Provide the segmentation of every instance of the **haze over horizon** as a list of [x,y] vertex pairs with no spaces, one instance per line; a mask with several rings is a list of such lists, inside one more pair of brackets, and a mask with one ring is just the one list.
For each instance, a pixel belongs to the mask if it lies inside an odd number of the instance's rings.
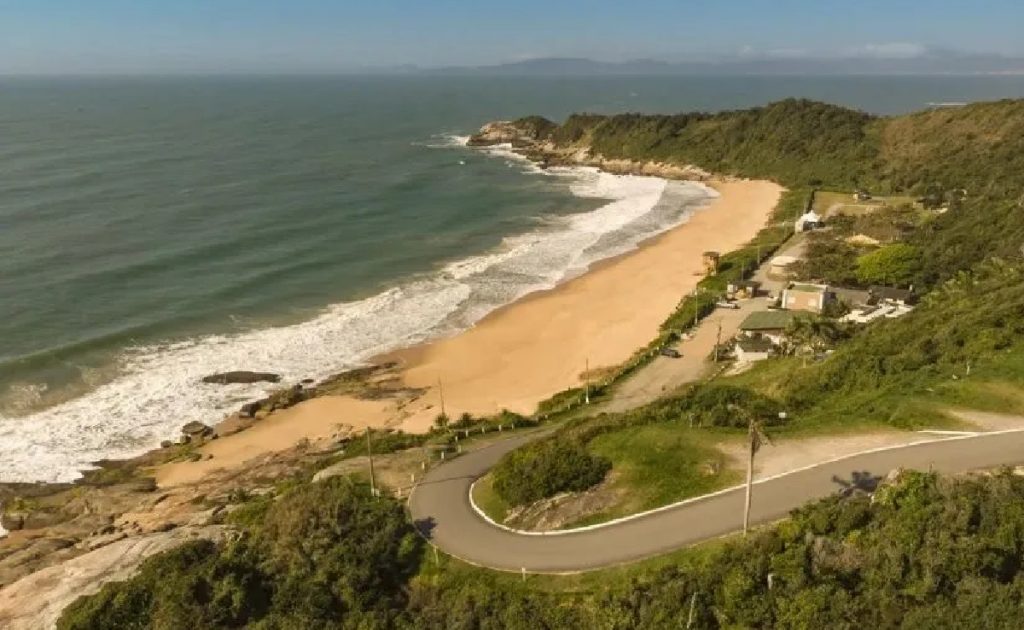
[[[959,0],[838,3],[834,2],[741,0],[727,4],[642,0],[627,6],[607,0],[548,3],[526,0],[514,3],[395,0],[342,4],[321,0],[273,0],[159,3],[154,1],[98,0],[89,4],[65,0],[0,0],[0,74],[193,74],[197,73],[286,74],[337,73],[415,68],[480,67],[551,58],[588,59],[612,64],[647,59],[670,63],[755,64],[769,63],[779,71],[806,72],[818,67],[830,72],[859,71],[859,66],[834,63],[838,60],[860,60],[871,73],[883,61],[899,62],[908,72],[1021,72],[1024,68],[1024,44],[1016,31],[1024,19],[1024,5],[1006,0],[991,1],[986,8]],[[971,63],[946,67],[945,61],[966,59]]]

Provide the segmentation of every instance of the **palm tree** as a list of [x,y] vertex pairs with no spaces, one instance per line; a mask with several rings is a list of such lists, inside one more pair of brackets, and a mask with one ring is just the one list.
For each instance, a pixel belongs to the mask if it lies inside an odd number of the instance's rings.
[[786,336],[789,352],[793,354],[803,354],[805,367],[807,363],[807,356],[816,354],[829,348],[842,337],[842,332],[833,320],[819,317],[802,317],[794,318],[787,328]]
[[743,534],[746,535],[749,529],[750,510],[752,497],[753,471],[754,459],[756,454],[764,444],[771,445],[771,440],[765,429],[765,422],[748,408],[735,405],[731,405],[732,409],[747,420],[748,428],[749,454],[747,472],[743,521]]

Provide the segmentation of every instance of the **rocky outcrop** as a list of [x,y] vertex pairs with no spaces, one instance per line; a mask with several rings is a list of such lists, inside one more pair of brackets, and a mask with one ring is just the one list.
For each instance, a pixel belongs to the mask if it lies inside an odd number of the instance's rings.
[[228,533],[222,525],[179,529],[127,538],[122,532],[109,535],[102,546],[77,557],[32,573],[8,585],[0,591],[0,627],[10,630],[33,630],[53,628],[63,609],[80,596],[96,593],[106,582],[124,580],[132,576],[143,560],[157,553],[171,549],[187,541],[202,538],[221,541]]
[[496,121],[484,125],[478,133],[471,136],[468,142],[469,146],[489,146],[505,144],[524,148],[532,146],[547,139],[552,131],[556,128],[555,124],[541,117],[531,117],[513,121]]
[[478,133],[471,136],[468,145],[480,147],[499,145],[509,145],[517,152],[544,168],[556,166],[589,166],[612,174],[647,176],[689,181],[705,181],[711,179],[711,173],[691,165],[681,165],[662,162],[615,159],[609,159],[593,152],[586,138],[582,137],[570,142],[558,143],[552,135],[555,125],[541,118],[529,118],[516,121],[496,121],[484,125]]
[[197,421],[191,421],[183,426],[181,430],[183,443],[188,443],[197,444],[202,443],[206,439],[212,436],[214,432],[212,428],[205,424]]
[[202,382],[210,384],[250,384],[260,382],[278,383],[281,379],[281,375],[267,372],[243,371],[232,371],[213,374],[203,378]]

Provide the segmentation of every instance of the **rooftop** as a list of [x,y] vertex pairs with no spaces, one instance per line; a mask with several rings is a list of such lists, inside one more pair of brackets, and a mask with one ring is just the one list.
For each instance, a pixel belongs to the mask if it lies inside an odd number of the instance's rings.
[[907,301],[912,300],[915,296],[913,290],[881,286],[873,286],[869,288],[870,294],[876,298],[892,300]]
[[774,344],[768,339],[760,337],[748,337],[737,340],[737,346],[746,352],[768,352],[774,349]]
[[775,330],[785,329],[796,316],[795,312],[783,310],[775,310],[771,311],[756,311],[747,316],[739,328],[744,331]]
[[806,283],[792,283],[786,288],[789,290],[811,293],[825,293],[828,289],[827,285],[822,285]]

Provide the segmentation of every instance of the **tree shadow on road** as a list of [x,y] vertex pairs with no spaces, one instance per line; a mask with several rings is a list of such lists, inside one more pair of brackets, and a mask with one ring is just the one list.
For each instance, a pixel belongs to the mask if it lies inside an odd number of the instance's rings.
[[845,479],[837,475],[833,475],[832,481],[839,486],[838,494],[845,497],[860,494],[870,494],[874,492],[882,479],[882,475],[875,475],[867,471],[852,471],[849,479]]
[[426,518],[414,520],[413,525],[423,537],[429,540],[432,538],[432,532],[437,526],[436,520],[432,517],[426,517]]

